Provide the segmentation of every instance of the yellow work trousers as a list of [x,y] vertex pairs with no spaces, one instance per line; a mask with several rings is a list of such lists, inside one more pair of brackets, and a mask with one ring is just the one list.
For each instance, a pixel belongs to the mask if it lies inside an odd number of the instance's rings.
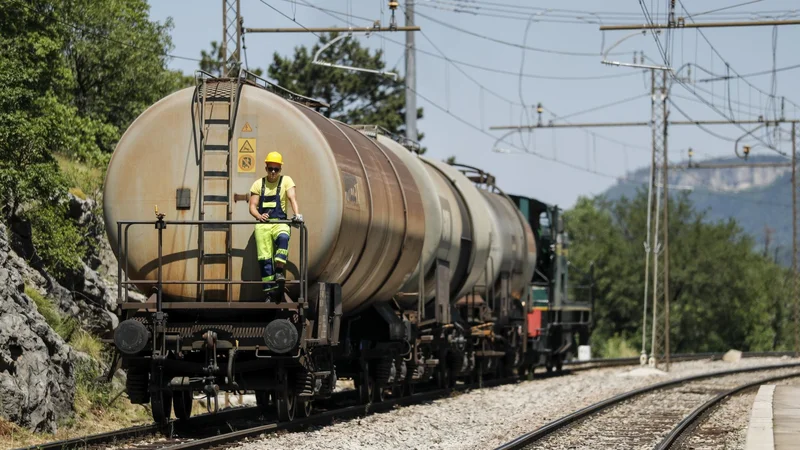
[[[255,235],[257,254],[261,271],[262,281],[267,282],[273,281],[275,277],[275,263],[280,263],[285,264],[288,258],[288,247],[290,235],[290,226],[287,224],[278,224],[260,223],[255,225]],[[270,285],[264,284],[264,290],[267,291],[277,288],[274,284]]]

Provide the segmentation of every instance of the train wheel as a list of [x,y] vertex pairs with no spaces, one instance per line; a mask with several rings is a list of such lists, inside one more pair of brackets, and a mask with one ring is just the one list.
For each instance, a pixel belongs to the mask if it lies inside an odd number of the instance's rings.
[[193,400],[193,396],[191,391],[177,391],[173,393],[173,406],[176,418],[182,420],[186,420],[191,417]]
[[374,395],[373,401],[376,402],[382,402],[386,400],[388,389],[384,387],[376,387],[373,391],[373,397]]
[[277,412],[279,421],[290,421],[294,420],[296,407],[296,399],[294,395],[287,390],[283,390],[283,391],[275,393],[276,405]]
[[306,400],[302,401],[296,400],[297,404],[297,412],[300,418],[305,418],[309,417],[312,413],[313,407],[312,400]]
[[150,394],[152,416],[157,425],[165,425],[169,422],[172,410],[172,392],[168,390],[160,389],[157,391]]

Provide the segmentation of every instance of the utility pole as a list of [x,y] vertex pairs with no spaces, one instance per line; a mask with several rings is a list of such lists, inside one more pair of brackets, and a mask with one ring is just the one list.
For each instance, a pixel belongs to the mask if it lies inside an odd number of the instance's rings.
[[[800,353],[800,275],[798,271],[798,227],[797,204],[798,183],[796,177],[796,133],[797,119],[761,120],[713,120],[669,121],[666,105],[669,89],[667,84],[669,75],[659,69],[652,69],[651,76],[651,122],[641,122],[540,123],[528,125],[513,125],[491,126],[490,130],[523,130],[577,128],[634,127],[651,126],[653,133],[652,172],[650,182],[650,189],[656,192],[656,205],[649,207],[648,217],[653,216],[655,224],[647,224],[651,235],[646,246],[647,254],[652,253],[653,304],[650,365],[657,366],[662,362],[669,371],[669,301],[668,200],[668,172],[669,168],[694,169],[714,169],[740,167],[762,168],[767,167],[792,167],[793,233],[793,297],[795,336],[795,351]],[[783,123],[792,123],[792,163],[701,164],[693,163],[687,166],[669,165],[667,155],[668,126],[752,125],[777,126]],[[648,273],[644,280],[651,280]],[[650,244],[650,238],[655,242]]]
[[792,257],[793,287],[793,308],[795,352],[800,352],[800,300],[798,296],[800,288],[800,276],[798,273],[798,266],[797,215],[797,160],[796,137],[796,123],[793,121],[791,130],[792,152],[792,180],[793,234]]
[[223,33],[221,45],[221,58],[223,62],[222,72],[221,76],[236,76],[241,65],[241,42],[242,22],[240,6],[240,0],[222,0],[222,7]]
[[[667,72],[651,69],[651,118],[653,130],[652,137],[652,160],[654,175],[651,179],[651,189],[656,192],[654,219],[652,254],[653,258],[653,275],[652,320],[651,325],[652,337],[650,357],[648,362],[651,367],[656,367],[662,360],[669,371],[669,242],[668,238],[669,212],[667,143],[668,121],[667,101],[668,97]],[[663,317],[663,327],[659,325]]]
[[[405,105],[406,135],[406,139],[417,142],[417,123],[416,88],[415,40],[414,31],[406,31],[406,38],[405,61],[405,85],[406,89],[405,96],[406,100]],[[414,0],[407,0],[405,11],[405,23],[408,28],[414,26]]]

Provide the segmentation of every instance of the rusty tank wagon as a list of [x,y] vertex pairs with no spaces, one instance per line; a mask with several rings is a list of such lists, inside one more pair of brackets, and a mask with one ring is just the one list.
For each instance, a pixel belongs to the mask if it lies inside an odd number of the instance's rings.
[[[236,78],[216,78],[198,71],[196,86],[173,93],[145,110],[124,133],[109,163],[104,190],[104,210],[107,233],[119,263],[119,325],[113,334],[117,353],[128,372],[127,393],[133,403],[151,403],[155,422],[166,423],[173,412],[178,419],[189,418],[194,393],[206,393],[208,410],[215,410],[218,392],[255,391],[259,406],[276,408],[281,421],[310,414],[314,399],[330,397],[338,378],[351,378],[363,403],[411,392],[423,382],[451,388],[457,380],[520,373],[562,359],[573,349],[576,333],[586,333],[590,322],[590,303],[571,304],[571,311],[581,310],[575,323],[559,320],[531,328],[534,289],[545,280],[554,297],[564,277],[547,276],[538,269],[553,266],[547,249],[542,249],[537,211],[521,206],[525,197],[509,197],[498,188],[492,175],[468,166],[450,165],[420,156],[413,147],[376,127],[347,125],[319,113],[326,105],[283,89],[244,70]],[[283,154],[285,172],[295,180],[305,223],[288,222],[292,227],[283,302],[266,303],[256,256],[253,219],[248,212],[249,187],[263,175],[259,164],[271,150]],[[128,293],[133,286],[150,297],[143,303],[129,300]]]

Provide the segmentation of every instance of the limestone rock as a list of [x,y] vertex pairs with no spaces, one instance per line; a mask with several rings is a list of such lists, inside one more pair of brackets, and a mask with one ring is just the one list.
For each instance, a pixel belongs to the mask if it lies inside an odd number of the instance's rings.
[[723,361],[736,363],[740,361],[741,360],[742,352],[737,350],[729,350],[723,357]]
[[0,400],[0,416],[36,431],[55,431],[59,420],[67,419],[72,415],[75,386],[74,363],[76,359],[75,352],[49,327],[31,299],[24,294],[24,281],[16,256],[11,250],[6,234],[6,228],[0,224]]

